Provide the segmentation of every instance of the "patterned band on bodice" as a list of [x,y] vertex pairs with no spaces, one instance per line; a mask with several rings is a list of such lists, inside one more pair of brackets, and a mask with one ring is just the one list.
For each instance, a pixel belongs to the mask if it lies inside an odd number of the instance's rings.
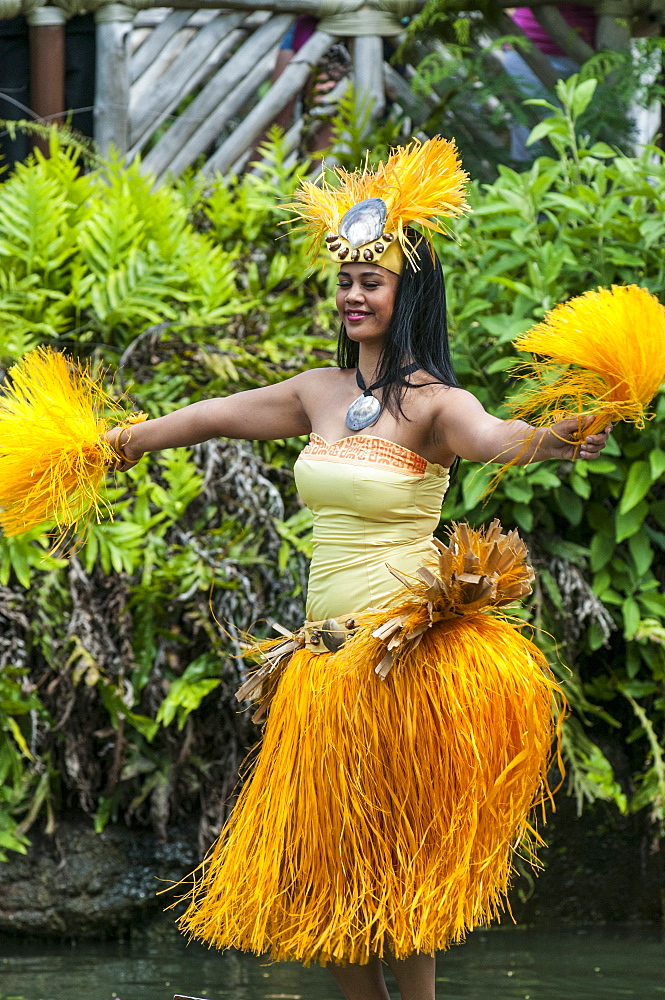
[[323,457],[327,460],[336,461],[370,463],[414,475],[424,475],[429,462],[409,449],[385,439],[376,436],[360,434],[346,437],[333,443],[328,442],[317,434],[312,433],[308,444],[301,453],[302,458],[312,458]]

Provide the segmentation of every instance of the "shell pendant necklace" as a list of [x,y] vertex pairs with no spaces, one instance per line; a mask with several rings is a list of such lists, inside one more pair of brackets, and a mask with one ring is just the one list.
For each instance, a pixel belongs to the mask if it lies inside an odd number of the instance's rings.
[[[363,393],[349,405],[346,415],[346,424],[350,431],[359,431],[375,423],[378,419],[382,411],[382,405],[378,399],[372,395],[373,390],[383,387],[389,382],[388,376],[379,380],[367,387],[359,368],[356,369],[356,383]],[[398,374],[402,378],[415,372],[419,367],[417,363],[413,363],[400,369]]]

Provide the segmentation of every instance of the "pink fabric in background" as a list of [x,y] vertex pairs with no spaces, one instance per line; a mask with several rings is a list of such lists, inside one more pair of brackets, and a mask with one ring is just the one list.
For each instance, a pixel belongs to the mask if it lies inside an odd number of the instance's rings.
[[[566,55],[563,51],[552,39],[536,19],[531,8],[515,8],[511,16],[514,21],[543,53],[550,55]],[[596,14],[592,8],[573,3],[563,3],[557,5],[558,9],[568,23],[585,42],[595,49]]]
[[318,22],[316,18],[308,15],[301,15],[296,19],[293,40],[293,51],[298,52],[309,38],[314,34]]

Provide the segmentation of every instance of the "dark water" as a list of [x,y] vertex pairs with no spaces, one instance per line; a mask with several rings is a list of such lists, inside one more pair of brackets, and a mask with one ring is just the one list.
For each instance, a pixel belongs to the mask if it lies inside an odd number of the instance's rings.
[[[169,1000],[177,991],[211,1000],[339,1000],[340,995],[324,969],[316,968],[305,970],[294,964],[266,965],[252,957],[229,954],[221,956],[195,946],[185,947],[173,942],[156,945],[121,944],[62,946],[42,946],[0,942],[0,1000]],[[511,928],[475,933],[465,944],[439,957],[436,1000],[665,1000],[665,945],[658,929],[617,928],[585,931],[547,932]]]

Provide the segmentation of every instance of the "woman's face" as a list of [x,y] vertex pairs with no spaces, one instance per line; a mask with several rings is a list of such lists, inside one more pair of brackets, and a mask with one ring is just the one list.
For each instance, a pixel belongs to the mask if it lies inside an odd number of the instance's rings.
[[392,316],[398,279],[398,275],[378,265],[360,262],[345,264],[339,271],[336,305],[349,339],[360,342],[383,341]]

